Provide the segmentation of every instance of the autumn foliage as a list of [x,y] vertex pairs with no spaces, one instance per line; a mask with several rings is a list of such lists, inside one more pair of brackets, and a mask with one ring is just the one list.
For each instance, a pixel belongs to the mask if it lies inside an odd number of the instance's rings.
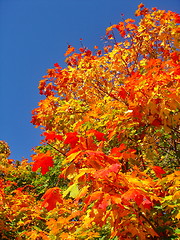
[[0,222],[2,239],[31,239],[36,240],[43,239],[47,240],[62,239],[72,240],[81,239],[111,239],[116,240],[127,239],[140,240],[153,239],[179,239],[180,233],[180,129],[180,15],[170,11],[159,10],[155,8],[150,10],[140,4],[135,14],[139,20],[139,24],[133,19],[127,19],[111,26],[106,29],[105,45],[102,50],[95,46],[93,52],[84,46],[77,50],[69,45],[65,54],[67,67],[63,69],[56,62],[53,69],[49,69],[39,84],[39,92],[46,97],[38,103],[38,107],[33,110],[32,123],[43,130],[41,145],[35,148],[31,164],[25,160],[18,165],[9,159],[4,151],[1,155],[1,183],[0,197],[1,205],[0,209],[1,217]]

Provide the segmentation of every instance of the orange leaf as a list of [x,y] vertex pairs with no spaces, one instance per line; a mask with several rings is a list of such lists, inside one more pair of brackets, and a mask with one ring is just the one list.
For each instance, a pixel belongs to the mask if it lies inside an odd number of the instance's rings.
[[70,54],[75,51],[75,48],[70,45],[68,45],[68,48],[65,54],[64,55],[66,56]]
[[113,172],[114,173],[118,173],[118,172],[120,168],[120,164],[117,163],[115,164],[110,165],[110,167],[102,169],[103,170],[97,170],[94,175],[95,178],[103,178],[108,177],[109,174]]
[[136,21],[133,19],[129,18],[125,20],[126,23],[130,23],[128,22],[133,23]]
[[143,8],[144,6],[143,2],[142,4],[141,2],[138,6],[138,8]]
[[149,198],[149,197],[145,195],[143,191],[136,189],[131,189],[129,190],[125,193],[122,195],[122,199],[126,200],[128,204],[128,200],[132,200],[135,201],[138,206],[140,206],[142,204],[144,208],[150,209],[152,207],[152,203]]

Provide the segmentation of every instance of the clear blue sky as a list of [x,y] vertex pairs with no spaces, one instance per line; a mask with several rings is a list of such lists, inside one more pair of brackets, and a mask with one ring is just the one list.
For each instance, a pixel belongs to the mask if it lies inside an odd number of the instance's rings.
[[160,9],[171,10],[180,13],[180,0],[98,0],[0,0],[0,140],[5,140],[10,146],[12,153],[10,157],[16,160],[21,160],[23,156],[31,161],[30,155],[32,154],[31,148],[37,146],[40,141],[40,130],[36,129],[30,122],[31,118],[31,110],[35,108],[42,97],[38,92],[38,82],[45,73],[48,68],[52,68],[54,63],[58,62],[63,67],[65,66],[64,61],[64,53],[67,48],[67,43],[79,48],[80,44],[79,38],[83,38],[84,45],[92,49],[94,45],[101,45],[101,37],[105,35],[105,31],[106,27],[119,22],[121,13],[125,14],[125,18],[133,18],[134,12],[137,8],[137,5],[142,2],[148,7],[157,7]]

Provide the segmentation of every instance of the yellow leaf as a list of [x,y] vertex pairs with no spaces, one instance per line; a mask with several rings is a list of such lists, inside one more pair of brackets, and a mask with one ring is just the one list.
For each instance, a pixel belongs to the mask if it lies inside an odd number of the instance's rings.
[[172,199],[175,200],[180,199],[180,191],[176,191],[174,194]]
[[180,219],[180,210],[179,212],[176,216],[177,219]]
[[70,197],[75,198],[78,196],[79,192],[78,184],[76,183],[72,185],[68,188],[68,189],[63,192],[63,197],[66,197],[70,192]]
[[63,162],[62,164],[66,164],[71,162],[82,152],[80,151],[73,153],[66,158]]

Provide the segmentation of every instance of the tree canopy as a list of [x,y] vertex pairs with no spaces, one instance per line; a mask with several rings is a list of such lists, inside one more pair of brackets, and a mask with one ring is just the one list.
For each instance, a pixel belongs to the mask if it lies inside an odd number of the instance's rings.
[[152,239],[179,239],[180,235],[180,170],[180,64],[180,15],[174,12],[155,9],[148,9],[141,3],[135,13],[137,22],[133,19],[126,19],[107,28],[103,50],[96,46],[91,50],[84,46],[76,50],[73,46],[69,45],[65,54],[67,66],[62,69],[57,62],[52,69],[48,69],[47,74],[39,83],[40,94],[44,95],[44,99],[39,102],[37,108],[32,111],[32,123],[43,130],[43,139],[40,146],[36,147],[32,156],[33,163],[28,163],[25,159],[21,162],[14,162],[8,158],[9,150],[7,144],[2,141],[0,146],[1,158],[1,188],[0,193],[1,239],[30,239],[37,240],[42,239],[49,240],[68,239],[72,240],[81,239],[117,240],[126,239],[141,240]]

